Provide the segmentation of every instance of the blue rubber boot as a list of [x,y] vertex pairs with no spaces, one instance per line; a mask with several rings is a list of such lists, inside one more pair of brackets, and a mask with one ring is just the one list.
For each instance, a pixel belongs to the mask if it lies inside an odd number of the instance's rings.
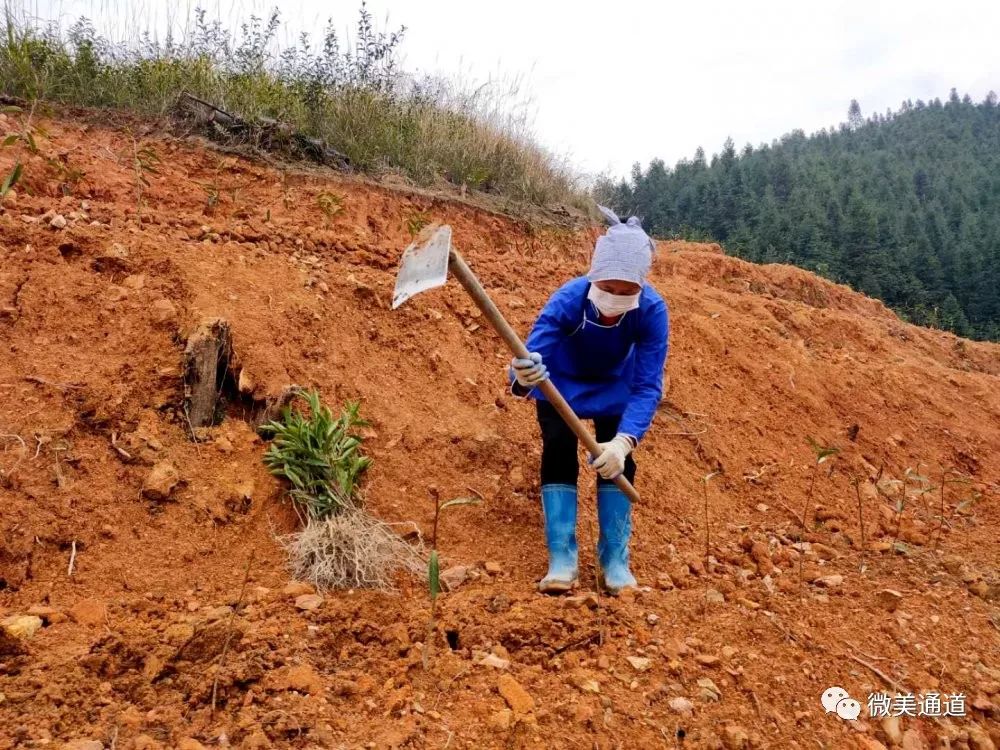
[[549,567],[546,575],[539,584],[539,591],[549,594],[560,594],[570,591],[578,580],[578,551],[576,535],[577,500],[577,487],[565,484],[546,484],[541,489],[546,541],[549,555]]
[[603,588],[611,595],[616,595],[624,588],[635,587],[637,583],[629,568],[629,542],[631,534],[631,503],[627,496],[613,484],[599,483],[597,493],[598,516],[600,532],[597,548],[597,555],[600,566],[600,581]]

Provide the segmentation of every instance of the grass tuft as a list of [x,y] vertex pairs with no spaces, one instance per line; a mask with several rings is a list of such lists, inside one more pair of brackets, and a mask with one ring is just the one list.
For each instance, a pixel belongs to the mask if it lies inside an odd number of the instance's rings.
[[544,205],[562,202],[584,208],[588,201],[568,164],[535,144],[524,105],[519,107],[517,86],[490,84],[473,88],[436,77],[409,75],[399,69],[398,52],[407,29],[379,32],[362,2],[353,44],[343,44],[331,20],[317,43],[304,34],[295,45],[279,49],[276,40],[283,23],[276,8],[264,19],[253,16],[236,33],[207,18],[205,10],[198,8],[183,39],[156,40],[148,31],[128,43],[115,43],[101,35],[87,18],[80,18],[64,31],[54,23],[44,24],[6,8],[0,44],[0,93],[21,98],[103,108],[118,108],[155,116],[171,113],[181,93],[188,92],[249,121],[278,120],[346,155],[355,169],[372,173],[397,172],[425,185],[444,180],[456,186],[497,194],[517,201]]

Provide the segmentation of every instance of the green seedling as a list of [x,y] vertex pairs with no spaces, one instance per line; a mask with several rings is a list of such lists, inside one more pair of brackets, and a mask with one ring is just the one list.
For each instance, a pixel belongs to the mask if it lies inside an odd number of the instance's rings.
[[361,454],[362,439],[354,430],[370,424],[359,417],[359,403],[347,402],[339,418],[334,418],[329,408],[322,404],[317,391],[300,391],[298,395],[308,404],[308,413],[286,406],[282,411],[281,418],[267,423],[259,428],[262,434],[272,437],[272,443],[264,457],[264,463],[272,473],[289,481],[291,488],[289,492],[297,511],[302,510],[308,517],[320,519],[339,514],[359,503],[358,488],[361,475],[371,465],[371,459]]
[[473,497],[459,497],[440,503],[435,495],[435,511],[431,537],[431,549],[428,564],[427,578],[428,590],[431,603],[431,609],[427,627],[427,634],[423,654],[423,666],[426,671],[428,666],[434,628],[436,624],[436,608],[437,598],[442,590],[440,575],[440,561],[437,544],[439,521],[442,512],[448,508],[479,504],[481,499]]
[[701,480],[703,488],[704,510],[705,536],[705,550],[706,566],[708,563],[708,559],[710,555],[710,524],[708,494],[708,484],[714,477],[718,476],[721,472],[715,471],[704,476]]
[[814,454],[815,461],[811,478],[802,515],[802,526],[804,530],[808,530],[807,519],[808,510],[811,506],[815,483],[821,465],[837,455],[841,450],[834,446],[822,446],[811,437],[807,437],[807,442]]
[[8,173],[0,187],[0,202],[4,201],[3,200],[13,187],[19,180],[23,171],[23,166],[20,161],[17,161],[11,171]]
[[[804,532],[808,531],[807,515],[809,509],[812,505],[816,479],[820,470],[820,466],[835,457],[841,450],[834,446],[822,446],[809,435],[807,441],[814,454],[814,466],[806,496],[802,514],[801,523]],[[804,550],[800,550],[798,564],[799,587],[802,585]]]
[[937,549],[942,535],[944,526],[946,522],[946,489],[948,484],[967,484],[971,483],[971,478],[961,474],[954,468],[942,469],[939,491],[940,508],[939,511],[939,522],[935,530],[934,537],[934,549]]
[[200,185],[206,196],[204,213],[207,215],[213,214],[216,207],[220,201],[220,192],[218,186],[213,182]]
[[851,481],[854,488],[857,502],[861,547],[861,553],[860,572],[864,573],[866,569],[866,553],[867,545],[865,531],[863,511],[863,503],[860,488],[861,478],[852,474]]
[[145,188],[151,186],[147,175],[159,173],[156,165],[160,162],[160,158],[152,148],[148,146],[141,147],[133,137],[132,142],[132,165],[135,182],[137,209],[137,216],[141,216],[142,203]]
[[[928,478],[919,474],[911,468],[907,468],[904,473],[904,479],[899,485],[899,493],[895,502],[896,520],[893,543],[893,548],[898,549],[902,518],[908,502],[911,497],[914,501],[935,489],[931,484]],[[908,484],[914,485],[912,490],[907,490]]]
[[406,221],[406,226],[410,235],[414,237],[426,226],[431,222],[431,215],[427,212],[417,212],[408,217]]

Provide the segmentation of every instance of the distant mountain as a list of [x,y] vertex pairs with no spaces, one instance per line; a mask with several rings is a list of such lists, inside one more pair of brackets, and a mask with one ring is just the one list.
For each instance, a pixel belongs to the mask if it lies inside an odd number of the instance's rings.
[[636,163],[629,181],[598,184],[598,197],[620,210],[644,216],[646,228],[658,236],[718,240],[733,254],[755,261],[793,263],[878,298],[915,323],[947,329],[972,338],[1000,340],[1000,107],[993,91],[979,104],[953,90],[947,102],[905,101],[898,111],[864,118],[857,102],[852,100],[846,124],[808,136],[796,130],[767,146],[736,151],[731,138],[709,162],[700,147],[692,160],[682,160],[672,170],[656,159],[644,170]]

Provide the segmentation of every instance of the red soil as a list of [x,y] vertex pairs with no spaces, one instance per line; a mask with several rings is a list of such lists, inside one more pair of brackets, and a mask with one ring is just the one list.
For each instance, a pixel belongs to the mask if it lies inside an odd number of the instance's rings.
[[[584,271],[596,232],[537,227],[447,199],[388,189],[345,177],[285,171],[158,135],[139,138],[161,158],[137,213],[137,179],[131,135],[70,121],[48,123],[36,157],[17,145],[0,151],[0,177],[21,157],[25,176],[0,216],[0,619],[39,611],[46,625],[25,642],[0,640],[0,749],[94,740],[108,747],[453,747],[684,747],[867,748],[893,744],[984,748],[1000,742],[1000,573],[996,545],[1000,524],[1000,347],[904,324],[879,303],[792,267],[751,265],[695,244],[665,243],[650,279],[671,305],[670,385],[653,429],[639,449],[633,561],[642,590],[615,600],[544,599],[533,591],[545,565],[538,499],[539,444],[532,407],[507,395],[503,371],[509,356],[456,283],[423,295],[394,312],[388,309],[397,261],[414,225],[428,218],[452,224],[456,243],[516,329],[526,333],[540,305],[561,282]],[[213,316],[228,319],[239,364],[261,398],[292,383],[318,387],[331,405],[357,398],[369,420],[367,503],[376,516],[430,530],[433,490],[443,498],[480,492],[486,503],[447,514],[441,532],[446,564],[471,566],[470,580],[442,599],[430,670],[420,665],[429,605],[421,581],[401,581],[400,593],[331,592],[313,612],[296,609],[276,535],[296,528],[279,484],[261,465],[265,445],[235,407],[195,445],[182,412],[181,358],[186,334]],[[853,725],[823,711],[819,695],[836,684],[863,702],[871,691],[891,691],[887,678],[907,692],[965,693],[967,718],[903,718],[904,741],[865,712]],[[907,499],[895,553],[896,512],[873,486],[880,467],[899,480],[909,467],[939,485],[942,470],[961,471],[970,483],[948,485],[944,501],[949,522],[938,535],[938,491]],[[140,495],[153,462],[171,461],[183,480],[168,501],[155,503]],[[592,590],[593,502],[590,474],[584,469],[580,534],[586,593]],[[821,471],[807,501],[814,462],[807,435],[842,449]],[[706,567],[702,476],[722,470],[708,485],[711,560]],[[864,573],[854,477],[858,478],[868,547]],[[251,552],[255,554],[243,607],[230,623]],[[507,671],[476,663],[489,650],[511,662]],[[903,594],[894,612],[877,593],[887,587]],[[323,192],[339,196],[341,210],[325,214]],[[801,584],[795,543],[808,541]],[[678,696],[690,700],[694,713],[678,713]],[[0,135],[17,128],[8,116]]]

